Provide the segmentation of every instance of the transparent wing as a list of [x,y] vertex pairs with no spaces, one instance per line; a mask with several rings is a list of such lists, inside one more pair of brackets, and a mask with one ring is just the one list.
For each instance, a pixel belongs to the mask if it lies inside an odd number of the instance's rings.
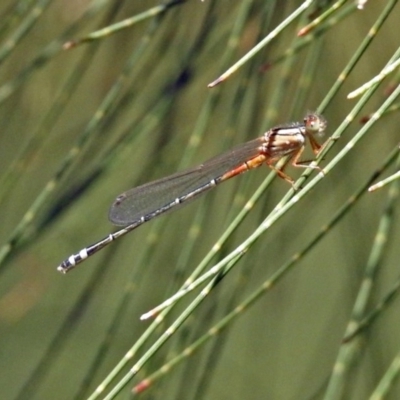
[[[127,191],[118,196],[112,205],[109,212],[109,218],[112,223],[119,226],[125,226],[139,220],[144,217],[152,215],[158,210],[163,210],[163,212],[174,210],[194,199],[215,185],[209,184],[214,179],[218,184],[223,180],[219,179],[226,173],[238,167],[248,160],[260,154],[260,147],[264,140],[264,136],[238,146],[230,151],[221,155],[211,159],[198,166],[140,186]],[[186,196],[194,192],[193,196],[184,201]],[[183,202],[175,200],[183,198]]]

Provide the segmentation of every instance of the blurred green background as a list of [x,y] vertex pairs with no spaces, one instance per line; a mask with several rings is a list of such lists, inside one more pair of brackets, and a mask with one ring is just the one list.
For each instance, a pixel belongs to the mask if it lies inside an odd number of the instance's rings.
[[[271,170],[262,167],[225,183],[187,207],[150,222],[104,249],[65,277],[55,270],[63,259],[116,230],[107,220],[108,209],[117,195],[133,187],[195,165],[260,135],[272,126],[303,119],[306,113],[317,109],[378,18],[390,2],[369,1],[361,11],[349,0],[307,37],[297,38],[297,31],[333,5],[330,1],[317,1],[221,85],[209,90],[206,86],[242,57],[301,5],[300,1],[260,1],[194,0],[171,3],[153,1],[2,1],[0,29],[0,221],[1,248],[0,253],[0,391],[2,399],[87,399],[152,322],[139,320],[139,316],[170,296],[194,270]],[[399,275],[398,221],[396,211],[396,187],[386,187],[374,193],[364,193],[338,222],[274,287],[230,322],[222,333],[213,337],[139,396],[148,399],[369,399],[397,355],[400,347],[399,300],[395,297],[369,326],[347,346],[341,343],[356,306],[361,319],[396,287]],[[168,342],[153,355],[133,380],[129,380],[115,398],[131,398],[131,388],[203,335],[309,243],[345,202],[367,183],[399,141],[399,113],[387,111],[321,182],[263,234]],[[399,42],[399,7],[395,5],[377,34],[323,112],[328,121],[327,138],[339,127],[358,100],[347,100],[347,94],[378,74],[395,52]],[[209,267],[230,253],[257,228],[291,188],[284,180],[276,179],[217,253]],[[398,84],[396,72],[379,87],[319,165],[325,166],[345,147],[362,127],[361,118],[375,111]],[[99,398],[103,397],[190,303],[199,289],[180,301]],[[132,27],[64,51],[61,45],[122,20],[144,15]],[[400,383],[394,379],[390,384],[386,399],[400,399]],[[378,252],[375,271],[366,270],[373,249]],[[379,225],[390,198],[394,199],[384,226]],[[297,178],[303,171],[288,166],[287,173]],[[168,3],[163,12],[145,12]],[[397,167],[392,165],[381,177],[394,173]],[[366,282],[370,293],[359,292]],[[308,149],[304,158],[314,157]]]

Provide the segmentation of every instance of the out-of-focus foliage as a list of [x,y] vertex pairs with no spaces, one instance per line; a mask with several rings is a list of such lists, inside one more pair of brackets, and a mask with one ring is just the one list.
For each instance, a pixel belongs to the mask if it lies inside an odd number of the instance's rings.
[[[0,386],[2,399],[66,399],[105,398],[130,398],[131,388],[177,356],[186,356],[152,385],[146,380],[137,390],[150,386],[140,397],[158,399],[367,399],[376,391],[383,393],[382,380],[388,380],[386,399],[400,399],[400,386],[394,364],[400,348],[399,300],[397,296],[400,253],[397,246],[400,227],[397,216],[397,181],[374,193],[367,193],[368,185],[399,170],[394,163],[379,177],[375,174],[399,144],[399,118],[395,98],[400,76],[396,70],[380,84],[368,99],[347,100],[347,94],[379,74],[392,57],[399,59],[399,8],[396,1],[368,1],[362,11],[350,0],[336,10],[332,1],[307,1],[308,7],[289,23],[289,17],[304,4],[300,1],[223,0],[153,1],[6,1],[0,5],[0,327]],[[185,282],[271,172],[264,166],[224,183],[181,210],[155,219],[98,253],[64,277],[55,268],[65,258],[114,231],[106,212],[117,195],[128,189],[200,163],[243,142],[259,137],[272,126],[301,120],[308,111],[321,111],[329,122],[325,138],[336,135],[319,166],[329,168],[314,187],[307,186],[318,173],[312,172],[281,217],[275,206],[294,193],[284,180],[275,179],[207,264],[203,273],[226,257],[235,257],[237,247],[250,238],[256,238],[204,301],[188,309],[199,288],[182,299],[149,334],[150,321],[139,321],[141,315],[170,296]],[[206,87],[282,24],[282,29],[219,86]],[[114,380],[96,396],[92,394],[133,345],[135,354],[129,354]],[[167,342],[149,350],[171,324],[187,312],[188,317]],[[307,35],[297,38],[298,31],[326,11],[329,15]],[[126,27],[96,39],[86,36],[103,28],[114,29],[127,18]],[[379,109],[383,111],[369,127],[359,121]],[[363,329],[343,345],[342,341],[361,320]],[[125,375],[138,360],[144,360],[136,377]],[[230,313],[251,296],[257,297],[249,306]],[[257,228],[269,216],[268,229],[258,236]],[[286,172],[297,179],[303,171],[288,166]],[[223,330],[207,332],[230,315]],[[203,337],[193,354],[181,352]],[[338,218],[331,221],[353,196],[357,196]],[[341,86],[338,77],[354,62]],[[353,59],[370,34],[371,42]],[[369,32],[386,12],[378,30]],[[72,40],[76,46],[63,50],[63,45]],[[391,109],[380,108],[389,97]],[[303,159],[314,157],[308,148]],[[317,237],[328,223],[332,228]],[[259,286],[273,279],[273,286]]]

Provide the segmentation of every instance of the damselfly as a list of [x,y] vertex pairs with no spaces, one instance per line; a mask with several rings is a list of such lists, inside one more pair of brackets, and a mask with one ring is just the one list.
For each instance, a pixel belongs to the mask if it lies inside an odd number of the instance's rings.
[[306,116],[303,123],[294,123],[287,125],[275,127],[269,130],[261,137],[240,145],[226,153],[211,159],[198,166],[132,189],[118,196],[112,205],[109,212],[109,218],[112,223],[118,226],[124,226],[124,228],[83,249],[79,253],[72,255],[58,266],[58,271],[65,273],[116,239],[122,236],[155,217],[169,211],[175,210],[195,199],[201,194],[230,178],[257,167],[265,163],[281,177],[293,185],[293,179],[283,172],[283,168],[276,168],[275,163],[285,155],[294,167],[311,168],[321,170],[318,166],[312,165],[307,161],[299,161],[304,150],[307,137],[316,156],[322,147],[313,136],[324,133],[327,125],[326,120],[320,115],[314,113]]

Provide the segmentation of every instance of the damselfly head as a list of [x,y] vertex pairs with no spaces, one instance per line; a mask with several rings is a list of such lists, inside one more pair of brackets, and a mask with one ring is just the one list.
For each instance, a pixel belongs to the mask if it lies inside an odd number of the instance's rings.
[[314,135],[322,136],[327,126],[327,122],[325,118],[321,115],[314,113],[310,114],[308,114],[304,119],[304,123],[306,130],[307,133]]

